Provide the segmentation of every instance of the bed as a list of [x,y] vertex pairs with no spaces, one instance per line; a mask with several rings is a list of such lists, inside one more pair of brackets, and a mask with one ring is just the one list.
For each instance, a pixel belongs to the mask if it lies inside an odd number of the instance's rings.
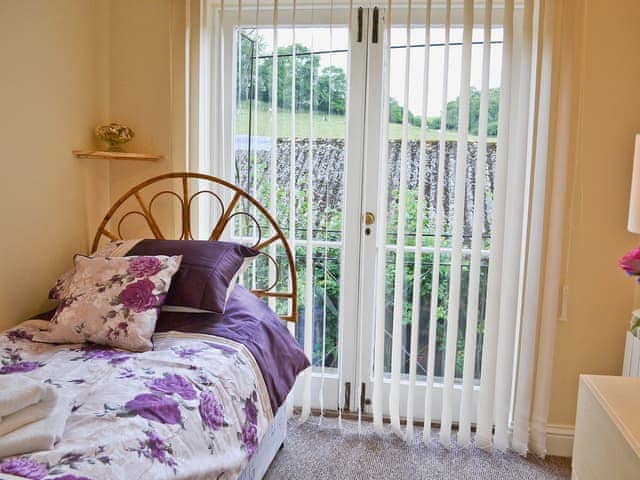
[[[252,291],[238,283],[230,292],[224,312],[169,308],[160,312],[153,336],[153,350],[138,353],[90,343],[55,345],[35,341],[49,326],[51,312],[26,321],[0,334],[1,375],[25,376],[53,387],[68,404],[69,413],[62,437],[51,450],[33,452],[0,459],[0,478],[61,479],[243,479],[262,479],[286,437],[286,399],[298,373],[309,364],[285,324],[297,320],[297,288],[293,256],[283,232],[265,207],[235,185],[214,177],[193,173],[173,173],[155,177],[136,186],[116,201],[99,226],[92,247],[93,252],[109,241],[119,255],[135,255],[131,236],[183,240],[185,246],[193,239],[194,205],[211,213],[210,233],[205,237],[212,242],[228,238],[243,220],[245,238],[249,234],[252,247],[264,253],[264,265],[259,270],[268,277],[261,284],[254,279]],[[156,207],[163,198],[174,202],[171,207],[179,220],[172,236],[162,229]],[[126,224],[134,218],[140,221],[127,231]]]

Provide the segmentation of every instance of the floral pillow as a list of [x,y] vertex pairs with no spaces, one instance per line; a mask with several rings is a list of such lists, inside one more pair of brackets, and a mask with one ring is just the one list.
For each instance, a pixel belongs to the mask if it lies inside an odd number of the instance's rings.
[[146,351],[152,347],[151,339],[158,316],[159,307],[163,304],[173,276],[179,268],[182,256],[90,257],[75,255],[74,260],[75,269],[54,316],[50,322],[48,331],[34,337],[34,340],[51,343],[81,343],[86,341],[122,348],[133,351]]
[[[117,257],[126,256],[130,249],[141,240],[139,239],[135,239],[133,240],[116,240],[102,245],[89,257]],[[48,298],[51,300],[60,300],[66,295],[66,291],[73,275],[74,271],[71,269],[62,274],[57,280],[55,285],[49,290]]]

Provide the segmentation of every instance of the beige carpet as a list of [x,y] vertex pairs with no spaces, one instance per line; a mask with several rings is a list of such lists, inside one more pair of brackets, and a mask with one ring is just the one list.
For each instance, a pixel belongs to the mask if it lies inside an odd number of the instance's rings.
[[299,479],[305,480],[344,479],[348,480],[397,479],[407,480],[446,479],[493,479],[497,480],[554,479],[570,478],[570,459],[549,457],[544,461],[534,457],[524,458],[516,454],[489,453],[474,447],[445,449],[437,441],[436,430],[432,432],[432,445],[426,446],[419,441],[423,430],[417,429],[415,443],[408,445],[390,432],[381,438],[374,435],[370,424],[363,424],[363,435],[358,435],[356,422],[343,421],[344,431],[337,430],[337,420],[324,419],[319,427],[317,417],[313,417],[302,426],[295,420],[289,421],[287,441],[272,464],[266,476],[266,480]]

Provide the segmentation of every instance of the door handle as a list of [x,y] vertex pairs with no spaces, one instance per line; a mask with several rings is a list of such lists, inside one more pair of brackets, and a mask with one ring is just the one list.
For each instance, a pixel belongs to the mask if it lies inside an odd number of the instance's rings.
[[375,7],[373,11],[373,15],[372,36],[372,43],[374,44],[378,43],[378,39],[379,17],[379,11],[378,7]]
[[376,218],[374,213],[369,211],[366,211],[364,215],[364,221],[365,225],[369,226],[374,224]]

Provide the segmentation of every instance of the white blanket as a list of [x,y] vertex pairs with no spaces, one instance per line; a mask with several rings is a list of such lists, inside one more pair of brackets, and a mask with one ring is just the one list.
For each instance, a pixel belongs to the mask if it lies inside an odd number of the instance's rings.
[[42,401],[23,410],[6,417],[0,427],[8,423],[10,418],[22,414],[24,419],[24,412],[29,411],[31,416],[36,417],[35,421],[28,422],[4,435],[0,436],[0,457],[4,457],[52,449],[55,443],[60,440],[67,419],[70,413],[70,402],[57,394],[50,386]]
[[[242,344],[210,335],[171,332],[154,334],[154,351],[134,353],[92,345],[52,345],[32,342],[27,339],[45,326],[46,322],[32,320],[0,335],[0,376],[26,375],[51,387],[64,399],[72,400],[61,417],[69,413],[61,439],[51,447],[56,435],[42,438],[56,428],[36,422],[7,436],[0,444],[0,479],[3,474],[55,479],[65,475],[100,480],[132,479],[147,480],[234,480],[255,452],[272,418],[267,387],[255,359]],[[6,449],[10,439],[14,457]],[[46,419],[60,419],[55,412]],[[16,453],[34,449],[29,453]]]
[[0,376],[0,425],[4,418],[14,413],[24,409],[41,401],[47,390],[47,386],[40,382],[35,381],[23,375],[15,375],[11,376]]
[[45,397],[39,402],[17,411],[5,417],[0,425],[0,440],[6,435],[22,427],[42,419],[52,413],[57,401],[57,395],[52,387],[45,388]]

